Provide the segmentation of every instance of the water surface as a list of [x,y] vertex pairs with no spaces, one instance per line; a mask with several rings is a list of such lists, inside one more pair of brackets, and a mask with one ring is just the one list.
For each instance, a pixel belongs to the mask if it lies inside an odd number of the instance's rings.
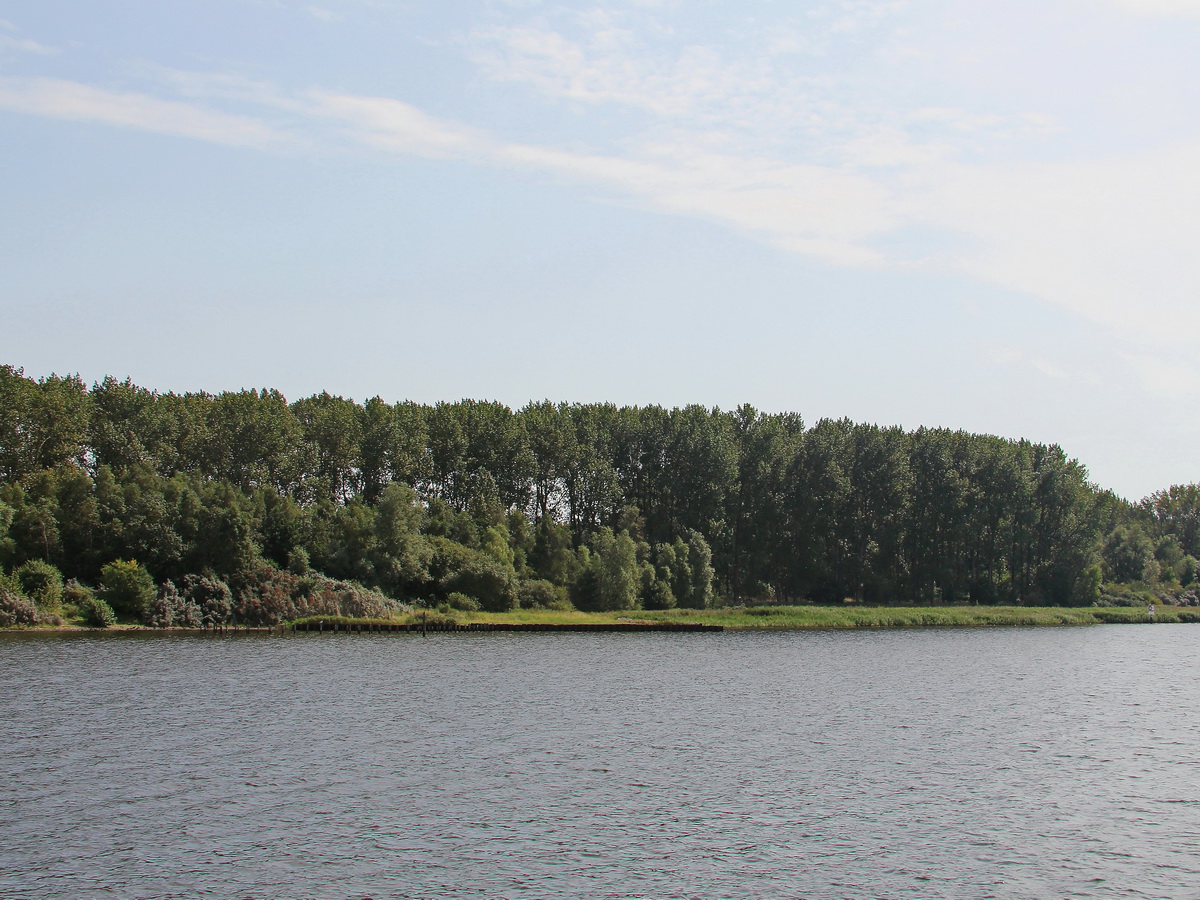
[[1195,626],[672,634],[538,634],[198,636],[0,636],[0,897],[9,898],[709,898],[1193,898],[1200,895],[1200,761],[1200,707]]

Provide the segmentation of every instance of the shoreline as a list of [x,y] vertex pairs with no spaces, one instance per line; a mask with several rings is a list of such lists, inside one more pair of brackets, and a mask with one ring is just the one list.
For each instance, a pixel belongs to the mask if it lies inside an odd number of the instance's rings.
[[331,616],[307,618],[270,626],[223,625],[205,628],[156,628],[135,624],[120,624],[105,628],[66,624],[60,625],[9,626],[0,633],[119,633],[236,635],[241,634],[283,634],[297,632],[395,632],[588,631],[675,631],[867,629],[953,627],[1036,627],[1117,624],[1159,624],[1200,623],[1200,607],[1159,606],[1152,617],[1146,607],[881,606],[846,606],[771,606],[704,609],[628,610],[597,613],[532,609],[504,613],[419,611],[388,619],[359,619]]

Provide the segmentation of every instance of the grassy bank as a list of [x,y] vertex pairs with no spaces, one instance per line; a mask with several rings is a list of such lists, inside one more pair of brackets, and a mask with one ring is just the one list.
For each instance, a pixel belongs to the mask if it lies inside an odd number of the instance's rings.
[[[1086,608],[982,606],[888,607],[779,606],[765,607],[654,611],[642,610],[601,613],[526,609],[505,613],[463,612],[444,613],[432,611],[426,614],[428,622],[443,621],[491,623],[570,624],[629,622],[693,622],[723,626],[729,629],[833,629],[923,627],[1051,626],[1070,625],[1200,622],[1200,608],[1182,607],[1158,607],[1152,621],[1145,607],[1090,607]],[[390,621],[421,623],[422,613],[415,612]],[[373,620],[337,619],[340,624],[369,624]],[[326,617],[323,621],[331,625],[335,619]]]
[[[542,609],[523,609],[507,613],[416,611],[385,619],[327,616],[296,620],[333,626],[411,625],[419,628],[423,619],[430,627],[438,623],[469,623],[573,625],[640,622],[649,623],[697,623],[722,626],[732,630],[759,629],[847,629],[870,628],[1044,626],[1112,624],[1200,623],[1200,607],[1158,606],[1152,619],[1146,607],[1091,607],[1083,608],[988,606],[932,606],[892,607],[849,606],[773,606],[723,608],[703,610],[681,609],[663,611],[639,610],[599,613]],[[89,630],[79,621],[69,621],[61,625],[12,626],[1,630]],[[142,625],[115,625],[111,630],[155,630]],[[227,625],[223,629],[235,631],[240,627]]]

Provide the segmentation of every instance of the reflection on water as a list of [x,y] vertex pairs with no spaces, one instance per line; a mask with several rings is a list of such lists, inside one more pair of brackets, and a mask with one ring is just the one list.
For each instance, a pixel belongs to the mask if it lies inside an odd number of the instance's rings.
[[1140,627],[681,634],[296,635],[283,637],[7,636],[0,638],[0,780],[0,898],[431,898],[435,897],[726,898],[1193,898],[1200,895],[1200,865],[1194,855],[1200,830],[1200,707],[1195,625]]

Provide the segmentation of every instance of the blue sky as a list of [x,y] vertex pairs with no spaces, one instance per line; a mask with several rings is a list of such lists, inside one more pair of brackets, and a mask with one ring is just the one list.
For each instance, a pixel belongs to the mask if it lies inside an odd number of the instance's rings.
[[0,359],[36,376],[77,371],[89,382],[111,373],[163,391],[276,386],[292,399],[324,389],[360,400],[495,398],[517,407],[532,399],[757,407],[907,426],[943,426],[1058,443],[1088,466],[1094,481],[1132,499],[1173,483],[1200,481],[1200,96],[1200,0],[817,0],[542,2],[538,0],[0,0]]

